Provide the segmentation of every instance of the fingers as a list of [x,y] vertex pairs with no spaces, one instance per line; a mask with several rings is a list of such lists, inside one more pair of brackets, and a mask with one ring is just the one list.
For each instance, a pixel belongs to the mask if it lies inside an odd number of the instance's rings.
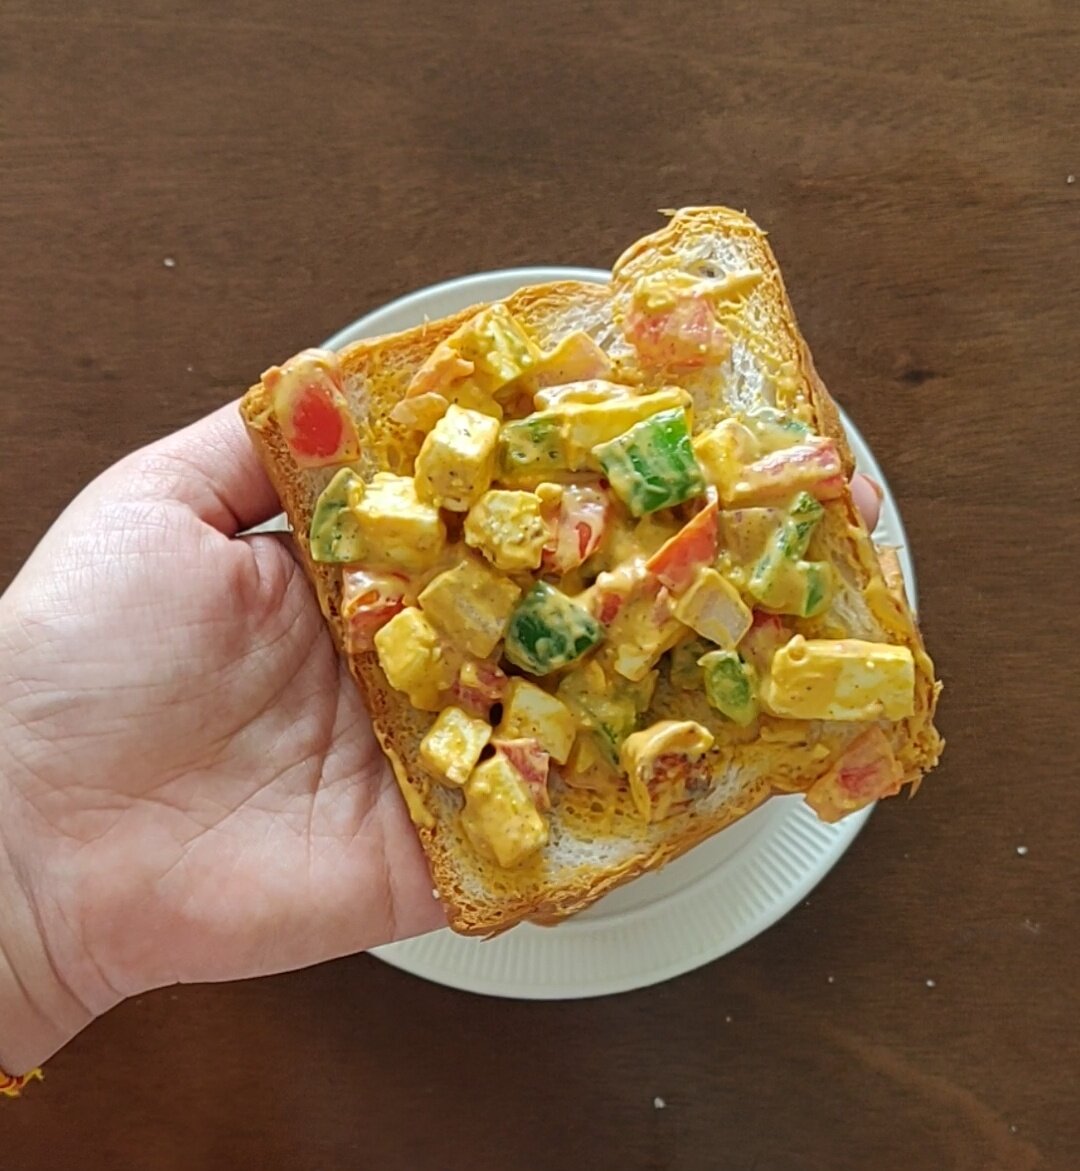
[[153,491],[186,504],[205,522],[228,536],[265,521],[280,511],[279,501],[246,433],[235,401],[135,454],[136,467],[147,479]]
[[863,517],[869,531],[873,531],[879,519],[882,496],[882,490],[875,480],[861,473],[856,473],[851,482],[851,493],[856,506]]

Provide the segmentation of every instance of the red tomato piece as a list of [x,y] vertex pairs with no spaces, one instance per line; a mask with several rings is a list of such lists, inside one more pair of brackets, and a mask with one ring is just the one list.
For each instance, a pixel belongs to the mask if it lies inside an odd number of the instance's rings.
[[749,631],[740,642],[739,651],[758,671],[764,673],[769,669],[773,656],[777,650],[791,639],[793,632],[785,626],[780,616],[755,609],[752,614],[752,625]]
[[297,354],[281,367],[272,367],[262,374],[262,383],[273,394],[273,409],[283,435],[296,462],[304,468],[346,463],[359,455],[359,438],[344,395],[337,355],[331,351],[312,349]]
[[645,365],[657,367],[697,368],[724,360],[730,349],[730,339],[716,318],[712,305],[705,297],[697,294],[678,296],[672,307],[656,312],[634,309],[628,316],[624,332]]
[[344,433],[344,424],[339,410],[326,386],[319,383],[309,383],[299,392],[293,409],[289,436],[290,444],[298,454],[320,459],[331,457],[340,450]]
[[688,588],[697,569],[714,563],[718,550],[718,505],[714,500],[700,510],[676,535],[668,540],[646,563],[646,568],[677,595]]
[[608,494],[600,489],[583,486],[568,486],[562,492],[557,516],[554,521],[554,533],[543,553],[543,567],[547,572],[566,573],[584,563],[598,548],[606,531],[610,502]]
[[502,701],[508,681],[506,674],[493,662],[486,660],[469,659],[462,666],[450,693],[461,708],[473,716],[486,719],[493,705]]
[[547,786],[549,770],[549,754],[543,750],[535,739],[529,738],[520,739],[493,741],[493,746],[497,752],[501,752],[522,778],[529,790],[538,809],[545,811],[551,808]]
[[904,771],[893,755],[891,746],[881,728],[873,727],[853,741],[840,755],[826,773],[812,785],[806,794],[806,801],[822,821],[833,822],[875,800],[896,794],[902,785]]
[[346,649],[351,653],[373,649],[374,634],[405,606],[405,593],[408,583],[403,575],[370,573],[364,569],[345,570],[343,578],[342,616],[345,623]]
[[745,466],[738,487],[738,502],[763,504],[786,498],[800,490],[806,490],[822,501],[837,498],[844,490],[843,468],[838,450],[831,439],[815,437],[805,442],[773,452]]
[[626,599],[624,595],[613,591],[600,594],[596,616],[598,621],[605,625],[610,625],[618,615]]

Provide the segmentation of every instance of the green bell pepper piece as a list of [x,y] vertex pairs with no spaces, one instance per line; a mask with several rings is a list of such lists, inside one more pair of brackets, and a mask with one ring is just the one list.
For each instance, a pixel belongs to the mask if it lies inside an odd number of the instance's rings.
[[505,482],[525,480],[539,480],[553,473],[568,470],[564,439],[560,422],[554,417],[539,414],[507,422],[500,428],[497,461],[499,479]]
[[758,711],[755,673],[751,665],[744,662],[736,652],[727,650],[716,650],[703,655],[699,661],[703,670],[706,697],[709,703],[725,716],[741,726],[747,726],[756,718]]
[[309,533],[309,545],[311,556],[316,562],[344,564],[359,561],[363,555],[363,544],[357,521],[349,506],[349,497],[357,487],[362,489],[362,479],[350,468],[342,468],[334,476],[318,498],[313,512]]
[[800,492],[793,503],[786,519],[781,528],[781,541],[783,555],[794,561],[801,559],[805,554],[814,529],[824,514],[824,507],[808,492]]
[[832,590],[832,567],[826,562],[804,562],[799,565],[803,577],[804,589],[801,608],[796,612],[803,617],[813,617],[826,610]]
[[679,643],[670,651],[669,670],[669,678],[672,686],[684,690],[700,690],[703,686],[703,674],[699,664],[700,658],[716,645],[699,638],[690,638]]
[[593,448],[593,455],[598,460],[614,491],[636,517],[681,503],[705,491],[705,480],[692,448],[685,410],[671,410],[659,413],[637,424],[616,438]]
[[809,493],[801,491],[795,499],[783,521],[768,541],[765,551],[753,569],[747,587],[751,595],[770,608],[807,617],[820,613],[828,603],[832,582],[832,568],[825,562],[810,562],[802,559],[807,550],[814,529],[824,514],[824,507]]
[[546,582],[537,582],[511,614],[505,638],[505,655],[510,662],[533,675],[545,675],[579,659],[602,640],[602,628],[589,612]]

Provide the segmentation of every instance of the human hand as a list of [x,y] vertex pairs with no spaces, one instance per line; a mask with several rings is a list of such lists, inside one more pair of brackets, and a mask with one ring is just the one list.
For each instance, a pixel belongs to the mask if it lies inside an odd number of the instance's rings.
[[[88,1021],[124,997],[174,982],[225,980],[294,968],[434,928],[444,923],[418,843],[355,686],[340,662],[303,573],[282,540],[269,534],[237,539],[235,533],[276,513],[279,505],[232,406],[123,460],[90,485],[61,516],[0,600],[0,901],[5,910],[0,936],[0,1067],[15,1071],[40,1062]],[[8,991],[22,989],[22,1011],[5,1011],[5,954]]]
[[[124,997],[168,983],[232,979],[301,966],[431,929],[444,923],[421,851],[354,684],[340,663],[302,572],[284,543],[269,535],[237,539],[235,533],[272,515],[279,507],[232,406],[123,460],[87,488],[55,524],[0,601],[0,897],[6,913],[0,932],[0,1068],[17,1071],[43,1060],[87,1022]],[[879,500],[870,483],[857,476],[852,491],[872,528]]]

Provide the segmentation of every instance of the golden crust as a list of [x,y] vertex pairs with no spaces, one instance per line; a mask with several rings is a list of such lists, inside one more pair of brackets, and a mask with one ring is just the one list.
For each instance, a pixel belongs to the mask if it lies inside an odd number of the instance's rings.
[[[549,925],[575,913],[614,888],[677,857],[759,805],[773,792],[805,790],[826,768],[820,754],[786,744],[778,767],[776,745],[724,743],[711,754],[716,776],[725,778],[723,791],[652,827],[641,825],[624,796],[595,810],[590,795],[564,788],[557,797],[551,823],[563,837],[578,844],[560,853],[553,848],[510,872],[481,860],[464,838],[457,815],[459,795],[436,784],[419,759],[418,746],[433,716],[414,710],[404,696],[390,688],[373,652],[345,656],[371,714],[373,725],[407,801],[453,929],[466,934],[493,935],[525,919]],[[780,394],[793,394],[810,412],[816,429],[836,439],[850,473],[853,463],[834,403],[818,376],[797,324],[775,260],[762,232],[744,215],[721,207],[681,210],[658,232],[633,245],[616,263],[611,287],[565,282],[525,289],[507,299],[508,308],[547,345],[572,328],[585,328],[614,356],[622,341],[616,327],[631,283],[644,272],[706,254],[711,243],[734,247],[765,276],[755,295],[761,316],[760,361],[776,374]],[[931,720],[939,686],[904,597],[884,581],[875,550],[848,493],[828,520],[829,553],[844,562],[866,611],[891,640],[912,646],[917,662],[916,715],[888,729],[908,781],[916,782],[936,760],[942,745]],[[415,452],[416,436],[390,419],[390,411],[431,349],[473,314],[477,306],[453,317],[347,347],[340,355],[350,405],[361,424],[363,474],[386,467],[399,471]],[[240,408],[250,434],[292,524],[298,551],[339,650],[344,653],[336,570],[310,559],[306,537],[314,500],[328,476],[295,468],[259,383],[245,395]],[[706,401],[696,414],[695,427],[706,426],[722,406]],[[653,715],[662,716],[664,703],[685,704],[684,696],[655,699]],[[819,743],[832,743],[823,729]]]

